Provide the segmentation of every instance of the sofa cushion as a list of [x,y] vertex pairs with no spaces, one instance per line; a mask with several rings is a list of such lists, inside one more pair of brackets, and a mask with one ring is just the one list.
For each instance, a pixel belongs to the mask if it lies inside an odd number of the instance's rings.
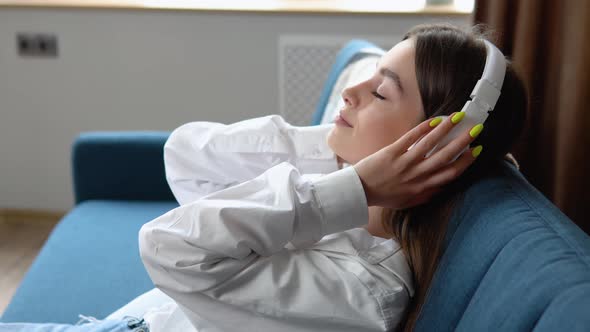
[[177,206],[176,202],[92,201],[85,201],[77,206],[60,221],[50,235],[45,245],[33,263],[2,317],[3,322],[38,322],[77,323],[79,314],[103,318],[132,299],[153,287],[140,259],[138,248],[138,232],[143,224]]
[[518,171],[506,163],[499,175],[481,180],[467,190],[465,201],[455,212],[447,233],[447,247],[436,272],[424,306],[416,326],[416,331],[431,331],[434,326],[440,331],[529,331],[534,328],[539,331],[586,331],[590,324],[590,238],[521,176]]

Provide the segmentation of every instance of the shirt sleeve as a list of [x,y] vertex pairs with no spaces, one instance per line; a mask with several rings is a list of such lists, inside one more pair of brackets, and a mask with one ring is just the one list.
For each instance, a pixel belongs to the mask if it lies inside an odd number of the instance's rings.
[[228,125],[210,122],[192,122],[181,126],[172,132],[164,147],[164,158],[167,181],[178,202],[182,205],[196,200],[205,195],[240,183],[258,176],[268,169],[282,162],[288,162],[298,168],[302,174],[311,173],[329,173],[338,169],[336,156],[326,143],[327,135],[334,124],[304,127],[293,126],[284,121],[278,114],[264,117],[251,119]]
[[156,285],[177,288],[189,287],[194,290],[205,290],[235,274],[257,256],[270,256],[280,251],[289,243],[296,248],[312,245],[326,235],[365,225],[368,221],[368,209],[362,185],[353,167],[349,167],[313,180],[305,180],[294,166],[282,162],[253,179],[232,187],[210,194],[194,202],[178,207],[142,226],[139,235],[140,252],[145,266]]
[[[296,168],[288,163],[280,163],[255,178],[208,195],[194,202],[180,206],[144,225],[139,232],[140,254],[147,271],[155,285],[181,305],[195,326],[205,321],[214,326],[231,329],[240,326],[247,330],[273,331],[280,324],[294,324],[290,330],[356,331],[360,329],[371,330],[386,330],[401,319],[409,298],[403,282],[388,272],[381,276],[369,274],[360,259],[354,259],[348,254],[332,250],[320,251],[311,249],[313,244],[325,235],[345,231],[368,223],[368,208],[361,182],[354,168],[350,167],[310,180],[302,176]],[[383,307],[387,307],[393,318],[383,314]],[[388,301],[376,300],[376,295]],[[266,324],[268,328],[261,328],[260,324]]]

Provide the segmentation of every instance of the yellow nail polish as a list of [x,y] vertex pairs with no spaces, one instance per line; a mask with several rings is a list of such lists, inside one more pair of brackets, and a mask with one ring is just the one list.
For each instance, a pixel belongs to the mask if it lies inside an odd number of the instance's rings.
[[454,124],[456,124],[460,122],[464,117],[465,116],[465,112],[458,112],[451,118],[451,122]]
[[430,128],[431,127],[435,127],[442,122],[442,118],[438,117],[434,119],[429,123]]
[[479,156],[483,148],[482,145],[479,145],[473,149],[472,152],[472,156],[475,158]]
[[483,129],[483,124],[478,124],[471,129],[469,133],[472,138],[476,138],[481,132]]

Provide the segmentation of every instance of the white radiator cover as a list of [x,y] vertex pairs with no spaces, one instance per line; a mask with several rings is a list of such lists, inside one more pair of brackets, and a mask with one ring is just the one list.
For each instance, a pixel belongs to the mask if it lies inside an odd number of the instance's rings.
[[344,36],[322,35],[280,35],[278,45],[279,49],[278,53],[279,113],[290,123],[294,125],[310,125],[322,91],[332,65],[339,50],[351,39],[364,39],[374,43],[384,49],[389,49],[401,40],[401,35],[377,36]]

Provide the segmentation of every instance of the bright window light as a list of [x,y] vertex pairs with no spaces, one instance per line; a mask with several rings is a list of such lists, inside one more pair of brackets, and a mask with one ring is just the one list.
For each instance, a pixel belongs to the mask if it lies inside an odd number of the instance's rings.
[[475,0],[454,0],[454,5],[457,10],[463,12],[469,13],[473,12],[474,8],[474,4]]
[[473,12],[475,0],[14,0],[15,3],[44,3],[93,4],[115,4],[120,6],[131,5],[141,7],[166,8],[191,9],[244,10],[281,11],[325,11],[371,13],[422,12],[453,11],[467,13]]
[[404,12],[414,12],[423,10],[426,5],[426,0],[367,0],[363,1],[355,0],[337,0],[333,2],[333,7],[340,8],[352,11],[358,10],[359,11],[363,11],[367,10],[372,11],[388,10]]

